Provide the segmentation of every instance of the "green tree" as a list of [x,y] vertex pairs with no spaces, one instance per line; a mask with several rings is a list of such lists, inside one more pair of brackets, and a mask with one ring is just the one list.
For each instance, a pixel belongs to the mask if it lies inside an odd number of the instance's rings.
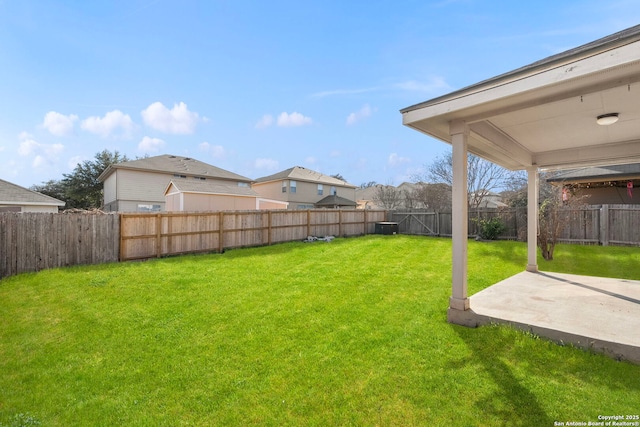
[[98,181],[98,177],[112,164],[129,161],[126,155],[122,155],[117,151],[112,152],[104,150],[96,154],[93,161],[88,160],[77,164],[72,173],[68,174],[63,174],[64,178],[62,179],[61,184],[64,189],[65,199],[67,203],[67,208],[76,208],[85,209],[100,208],[103,204],[103,184]]
[[62,201],[66,201],[65,188],[61,180],[53,180],[54,179],[41,183],[43,184],[38,185],[31,185],[30,190],[38,192],[57,199]]

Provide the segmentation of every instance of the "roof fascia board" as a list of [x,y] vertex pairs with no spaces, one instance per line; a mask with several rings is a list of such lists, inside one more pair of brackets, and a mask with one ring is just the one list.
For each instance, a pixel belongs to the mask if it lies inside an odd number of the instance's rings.
[[49,206],[60,207],[65,206],[65,202],[26,202],[12,201],[8,201],[0,200],[0,205],[33,206]]
[[547,58],[517,69],[494,77],[439,97],[399,110],[404,114],[434,104],[438,104],[456,98],[462,97],[520,80],[554,69],[561,68],[569,64],[593,57],[613,50],[622,48],[640,41],[640,25],[639,25],[570,50]]
[[[403,110],[403,121],[405,125],[418,121],[444,115],[454,116],[454,113],[460,111],[483,104],[487,104],[519,94],[566,83],[572,80],[586,77],[593,74],[639,62],[637,52],[639,48],[638,43],[629,44],[610,51],[601,52],[597,55],[581,59],[548,69],[542,70],[532,75],[528,75],[505,82],[498,82],[493,85],[485,87],[478,87],[475,91],[459,94],[455,92],[444,98],[429,101],[419,108],[411,110],[407,109]],[[513,106],[503,108],[512,110]]]

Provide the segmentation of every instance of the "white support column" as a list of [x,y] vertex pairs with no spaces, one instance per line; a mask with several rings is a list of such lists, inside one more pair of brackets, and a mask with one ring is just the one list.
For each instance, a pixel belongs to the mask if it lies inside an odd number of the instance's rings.
[[528,183],[527,228],[528,263],[526,269],[527,271],[534,272],[538,272],[537,256],[538,215],[539,185],[539,176],[537,167],[534,166],[527,169]]
[[453,173],[452,204],[452,247],[453,251],[452,286],[452,295],[450,299],[450,310],[466,311],[470,308],[468,296],[467,279],[467,272],[468,208],[467,179],[467,153],[469,129],[466,123],[461,121],[450,122],[450,130],[452,146]]

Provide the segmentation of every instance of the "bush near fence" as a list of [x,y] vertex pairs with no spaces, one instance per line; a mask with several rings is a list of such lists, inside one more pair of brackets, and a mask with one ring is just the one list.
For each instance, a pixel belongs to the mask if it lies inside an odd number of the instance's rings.
[[[566,243],[636,246],[640,245],[640,205],[590,205],[582,207],[569,209],[569,219],[560,236],[560,241]],[[389,221],[398,222],[399,233],[408,234],[451,237],[452,233],[451,212],[434,212],[398,210],[389,212]],[[498,238],[525,241],[527,236],[527,208],[502,208],[500,209],[470,209],[469,214],[469,238],[478,235],[478,225],[476,219],[483,219],[500,218],[506,226],[505,231]]]
[[308,236],[354,236],[374,233],[375,223],[386,220],[386,211],[374,210],[342,210],[320,209],[301,211],[241,211],[194,213],[144,213],[82,214],[0,213],[0,278],[18,273],[39,271],[43,269],[84,264],[95,264],[200,252],[220,252],[230,248],[257,246],[304,239]]

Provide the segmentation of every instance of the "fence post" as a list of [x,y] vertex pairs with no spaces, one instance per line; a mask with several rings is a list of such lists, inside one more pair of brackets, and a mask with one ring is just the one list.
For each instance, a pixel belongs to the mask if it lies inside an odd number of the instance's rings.
[[271,245],[272,243],[272,212],[270,209],[268,212],[268,245]]
[[223,228],[224,220],[223,218],[224,214],[221,210],[221,212],[219,212],[219,253],[222,253],[224,249],[224,233]]
[[309,208],[307,211],[307,236],[311,236],[311,211]]
[[368,227],[367,214],[367,210],[365,206],[364,213],[364,230],[363,235],[367,235],[368,233]]
[[603,204],[600,209],[599,222],[600,235],[599,240],[600,244],[604,246],[609,246],[609,204]]
[[159,258],[161,257],[161,227],[162,219],[161,214],[157,214],[156,217],[156,257]]

